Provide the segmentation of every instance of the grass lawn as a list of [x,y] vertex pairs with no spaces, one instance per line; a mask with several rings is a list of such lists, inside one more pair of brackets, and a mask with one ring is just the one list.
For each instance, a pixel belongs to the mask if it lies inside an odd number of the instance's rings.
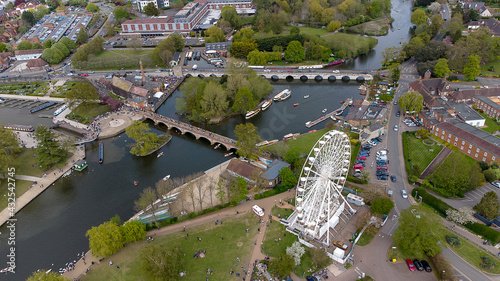
[[93,119],[99,115],[110,111],[111,109],[109,105],[97,103],[90,103],[85,107],[81,104],[72,110],[72,112],[67,116],[71,119],[75,119],[80,122],[86,124],[90,124],[90,123]]
[[[500,274],[500,262],[495,257],[479,248],[466,240],[457,235],[459,238],[461,246],[449,247],[454,251],[461,257],[467,261],[470,264],[474,265],[478,269],[489,273],[496,274]],[[481,268],[480,264],[481,264],[481,256],[487,256],[492,258],[495,262],[496,265],[494,270],[488,270]],[[446,235],[456,235],[449,230],[445,229],[441,233],[441,237],[442,243],[448,245],[445,239]]]
[[[490,62],[486,64],[485,65],[482,69],[482,74],[483,76],[498,77],[500,76],[500,61],[493,61],[495,62]],[[494,71],[489,71],[488,69],[492,66],[494,67]]]
[[[323,129],[315,132],[302,135],[296,139],[294,140],[290,140],[286,143],[289,149],[294,149],[298,151],[300,153],[309,154],[309,153],[311,149],[320,137],[328,131],[327,129]],[[265,148],[270,151],[275,151],[276,149],[277,144],[276,144],[269,146]]]
[[291,215],[293,212],[293,210],[292,209],[282,208],[275,206],[274,206],[271,211],[271,214],[274,216],[278,217],[280,214],[281,218],[284,218]]
[[[378,232],[379,229],[374,226],[375,225],[370,225],[363,233],[361,237],[358,241],[356,245],[363,246],[365,246],[369,244],[373,239]],[[359,232],[361,230],[360,228]]]
[[0,85],[0,93],[8,94],[25,95],[42,95],[48,91],[48,82],[32,82],[28,83],[18,83],[4,84]]
[[[319,36],[321,36],[330,33],[327,29],[316,28],[308,27],[299,27],[300,31],[300,33],[305,34],[313,34]],[[287,27],[290,28],[292,27]]]
[[360,34],[364,34],[372,36],[377,36],[386,35],[388,32],[390,21],[390,19],[384,18],[376,20],[375,20],[364,23],[354,26],[348,28],[348,31],[353,32]]
[[152,53],[152,50],[144,50],[140,49],[136,51],[135,50],[127,49],[115,49],[112,51],[104,51],[100,53],[95,57],[100,58],[110,58],[108,57],[117,58],[123,58],[124,56],[128,57],[139,56],[150,54]]
[[23,148],[21,152],[16,158],[15,160],[16,164],[16,174],[19,175],[26,175],[40,177],[43,175],[43,171],[35,165],[38,161],[38,158],[32,156],[36,153],[34,149],[27,148]]
[[155,68],[156,66],[151,56],[152,49],[144,50],[141,49],[135,50],[115,49],[111,51],[104,51],[100,53],[96,56],[89,56],[88,60],[86,61],[79,62],[79,66],[80,66],[82,70],[106,70],[129,69],[139,69],[139,62],[142,61],[143,67],[147,69]]
[[32,181],[19,180],[15,180],[15,185],[15,186],[10,185],[9,187],[7,179],[3,179],[1,184],[0,187],[0,210],[2,210],[6,208],[8,204],[8,197],[9,199],[8,193],[10,192],[8,188],[16,187],[15,188],[15,197],[18,198],[28,190],[28,187],[32,185]]
[[[439,145],[435,144],[430,146],[424,144],[422,139],[418,139],[412,134],[404,132],[403,135],[403,148],[406,166],[406,170],[409,176],[411,174],[412,166],[414,170],[415,169],[419,176],[431,162],[439,153],[443,147]],[[411,158],[411,163],[407,161]]]
[[[241,264],[235,265],[237,256],[242,260],[249,260],[254,244],[254,238],[257,233],[257,220],[252,214],[240,219],[226,218],[223,225],[211,223],[188,229],[189,236],[186,240],[186,233],[180,232],[162,236],[155,236],[153,242],[164,247],[171,247],[178,246],[185,255],[183,259],[184,270],[187,274],[181,280],[203,281],[207,276],[211,280],[241,280],[234,275],[229,275],[230,268],[242,275]],[[146,241],[140,241],[127,246],[114,255],[105,259],[102,263],[96,265],[82,280],[88,281],[107,280],[127,281],[148,280],[141,271],[139,258],[142,248],[147,245]],[[200,250],[206,250],[205,258],[193,258],[193,254]],[[212,277],[205,274],[208,267],[214,271]],[[120,265],[121,269],[108,265],[111,259],[114,265]],[[245,228],[250,228],[250,233],[245,232]],[[196,241],[196,237],[200,237],[202,241]]]
[[485,118],[485,126],[487,127],[480,128],[483,130],[489,133],[492,133],[496,131],[500,130],[500,124],[497,124],[494,120],[487,116],[483,113],[478,113]]

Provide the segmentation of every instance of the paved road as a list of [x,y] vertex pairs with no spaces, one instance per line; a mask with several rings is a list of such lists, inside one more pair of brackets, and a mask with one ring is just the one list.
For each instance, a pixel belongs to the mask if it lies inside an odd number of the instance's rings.
[[443,254],[446,258],[451,263],[454,270],[454,275],[460,280],[466,281],[466,280],[470,281],[487,280],[500,280],[500,276],[486,274],[478,270],[465,261],[449,248],[445,247],[443,250]]
[[500,197],[500,189],[487,182],[484,185],[472,191],[465,193],[464,199],[455,199],[443,198],[437,195],[435,195],[453,207],[457,209],[467,206],[472,207],[478,203],[479,203],[481,199],[486,192],[493,191]]

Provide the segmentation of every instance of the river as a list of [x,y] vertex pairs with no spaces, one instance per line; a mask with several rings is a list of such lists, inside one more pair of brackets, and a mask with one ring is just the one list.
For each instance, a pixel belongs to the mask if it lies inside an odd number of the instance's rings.
[[[114,138],[104,140],[104,162],[101,166],[97,161],[97,144],[87,145],[87,160],[89,167],[81,173],[74,173],[67,177],[59,180],[16,215],[17,220],[15,234],[16,242],[15,251],[16,255],[17,273],[2,276],[1,280],[24,280],[34,271],[41,268],[57,270],[77,258],[77,254],[88,250],[88,241],[85,235],[86,230],[99,224],[117,214],[124,220],[134,215],[133,204],[142,190],[169,174],[173,177],[183,176],[208,169],[226,160],[223,149],[215,150],[206,142],[196,140],[191,136],[173,134],[173,139],[163,149],[165,155],[157,159],[154,155],[142,158],[132,156],[127,145],[131,141],[123,134]],[[360,99],[356,82],[345,83],[340,81],[332,83],[325,81],[319,83],[314,81],[302,82],[296,81],[290,83],[284,82],[273,83],[274,88],[273,95],[288,87],[292,90],[292,96],[289,100],[273,104],[269,109],[248,120],[240,116],[228,119],[217,125],[204,125],[206,129],[234,138],[234,127],[243,122],[251,122],[258,127],[262,139],[280,139],[287,133],[302,133],[315,129],[323,129],[325,123],[321,123],[311,128],[306,128],[304,123],[320,116],[324,107],[330,112],[339,107],[341,101],[349,97]],[[375,68],[380,67],[380,54],[386,46],[391,46],[403,33],[406,37],[409,28],[410,2],[393,1],[394,29],[387,35],[379,38],[379,43],[373,52],[354,61],[346,63],[342,68],[356,69]],[[39,124],[50,125],[50,119],[38,118],[28,113],[26,109],[13,109],[0,106],[0,122],[5,123],[30,124],[35,126]],[[7,245],[8,232],[5,225],[0,230],[0,268],[7,267],[7,256],[10,246]],[[176,91],[172,97],[159,109],[158,113],[183,120],[175,112],[175,99],[181,95],[180,91]],[[134,179],[139,181],[138,187],[133,185]],[[153,132],[161,133],[158,128],[153,128]],[[293,103],[299,103],[298,107],[293,107]],[[304,95],[309,95],[309,99],[304,99]],[[399,10],[395,16],[395,10]]]

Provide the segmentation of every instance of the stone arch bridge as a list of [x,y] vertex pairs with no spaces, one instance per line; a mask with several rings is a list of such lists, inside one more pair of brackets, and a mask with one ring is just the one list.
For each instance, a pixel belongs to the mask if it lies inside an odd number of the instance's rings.
[[155,113],[151,112],[133,112],[136,114],[142,115],[145,119],[149,119],[155,123],[155,125],[163,124],[170,130],[175,129],[183,134],[189,133],[194,136],[197,140],[202,138],[208,140],[211,145],[215,145],[219,144],[225,147],[228,151],[232,149],[237,150],[238,148],[236,145],[236,140],[223,136],[189,124]]

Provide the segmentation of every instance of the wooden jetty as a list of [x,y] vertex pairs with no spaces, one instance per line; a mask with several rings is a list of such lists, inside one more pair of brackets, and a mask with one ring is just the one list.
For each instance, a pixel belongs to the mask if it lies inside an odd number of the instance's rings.
[[352,99],[351,98],[347,98],[349,99],[346,99],[340,108],[333,111],[324,115],[313,121],[310,121],[306,122],[306,127],[309,128],[321,122],[334,116],[342,114],[345,109],[352,103]]

